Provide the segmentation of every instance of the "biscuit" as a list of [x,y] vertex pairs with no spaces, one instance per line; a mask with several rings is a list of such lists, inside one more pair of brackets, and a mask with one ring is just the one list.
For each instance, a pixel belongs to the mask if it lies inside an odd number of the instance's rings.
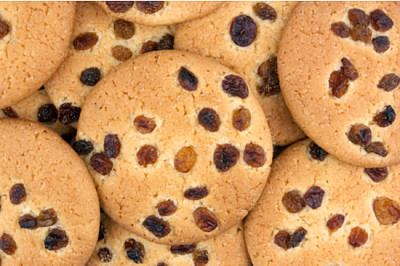
[[253,265],[400,265],[400,241],[399,236],[400,204],[400,165],[384,168],[361,168],[344,163],[336,159],[310,140],[305,140],[292,145],[283,151],[273,163],[271,173],[262,196],[245,221],[245,239]]
[[395,118],[399,107],[400,53],[400,4],[396,2],[308,2],[299,4],[293,12],[282,35],[278,58],[278,71],[283,95],[287,105],[297,123],[311,139],[334,156],[343,161],[360,167],[382,167],[400,163],[400,119]]
[[151,52],[127,61],[113,70],[97,84],[84,103],[78,128],[77,142],[96,184],[103,210],[114,220],[128,230],[146,239],[163,244],[192,244],[215,236],[238,223],[254,205],[262,191],[269,173],[272,156],[272,144],[267,122],[257,101],[249,91],[244,79],[228,68],[211,59],[189,53],[172,50]]

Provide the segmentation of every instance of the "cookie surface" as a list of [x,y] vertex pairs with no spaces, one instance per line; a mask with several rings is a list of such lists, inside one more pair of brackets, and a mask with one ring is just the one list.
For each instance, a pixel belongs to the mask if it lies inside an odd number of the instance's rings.
[[1,172],[0,185],[1,199],[0,222],[0,257],[2,265],[24,265],[34,262],[38,265],[83,265],[89,258],[95,247],[98,234],[100,213],[98,197],[91,177],[83,162],[68,145],[55,133],[38,123],[14,119],[0,119],[0,158]]
[[247,77],[249,86],[263,108],[269,124],[274,144],[285,146],[305,136],[294,122],[284,102],[280,91],[276,63],[279,41],[283,28],[297,2],[230,2],[224,4],[216,11],[203,18],[194,20],[178,25],[175,37],[175,49],[190,51],[214,58]]
[[64,57],[72,31],[73,19],[75,12],[75,2],[1,2],[0,7],[0,67],[1,71],[0,78],[0,108],[8,107],[33,94],[35,90],[44,84],[56,70]]
[[308,136],[330,153],[339,159],[354,165],[365,167],[381,167],[400,163],[400,119],[395,118],[399,108],[400,56],[400,23],[399,2],[357,2],[311,3],[300,3],[295,9],[283,33],[278,56],[278,68],[283,96],[295,120]]
[[400,239],[397,237],[400,231],[400,198],[398,192],[400,188],[400,166],[395,166],[386,168],[366,169],[349,165],[337,160],[308,139],[290,146],[275,160],[264,192],[256,206],[250,213],[245,222],[245,236],[247,247],[254,265],[286,265],[399,265]]
[[137,57],[119,66],[100,81],[84,103],[77,135],[83,146],[90,143],[94,150],[86,151],[84,159],[95,180],[103,209],[111,218],[136,234],[152,241],[165,244],[192,244],[219,234],[237,223],[246,215],[260,195],[269,172],[272,155],[272,144],[267,122],[255,98],[249,91],[245,81],[233,71],[211,59],[190,53],[171,50],[152,52]]
[[129,1],[106,1],[97,3],[103,7],[106,12],[113,17],[120,18],[137,23],[145,25],[166,25],[179,23],[204,16],[210,13],[216,9],[221,5],[221,2],[215,1],[152,1]]

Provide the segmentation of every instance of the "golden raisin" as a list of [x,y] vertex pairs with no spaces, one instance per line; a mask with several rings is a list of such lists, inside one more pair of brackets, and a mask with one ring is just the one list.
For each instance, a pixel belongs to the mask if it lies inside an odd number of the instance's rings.
[[130,49],[126,47],[119,45],[115,46],[114,46],[111,51],[112,52],[112,56],[116,59],[120,61],[125,61],[131,58],[133,54],[132,53]]
[[330,232],[334,232],[341,228],[344,222],[345,216],[341,214],[337,214],[333,216],[327,221],[327,224],[326,224],[330,231]]
[[174,163],[175,169],[180,172],[184,173],[188,173],[193,167],[196,162],[197,158],[197,155],[192,146],[186,146],[184,147],[183,147],[176,153]]
[[202,231],[206,232],[210,232],[216,229],[218,225],[218,221],[216,215],[205,207],[198,207],[193,213],[193,217],[196,224]]
[[134,35],[135,31],[135,26],[132,22],[126,21],[122,19],[117,19],[114,23],[113,25],[114,33],[117,37],[124,39],[129,39]]
[[400,206],[395,201],[390,199],[386,197],[379,197],[374,200],[373,205],[373,209],[376,217],[379,222],[384,225],[389,225],[397,223],[400,219]]
[[267,4],[268,3],[261,2],[259,2],[254,5],[253,4],[253,9],[256,15],[263,20],[274,20],[277,18],[277,14],[274,8]]
[[370,17],[362,10],[355,8],[348,10],[348,16],[350,23],[354,26],[358,25],[369,26],[370,24]]
[[367,242],[368,238],[368,233],[363,229],[357,226],[357,227],[352,228],[349,238],[349,244],[354,247],[359,247],[363,245]]
[[232,121],[233,127],[239,131],[241,131],[245,130],[250,126],[251,120],[251,114],[249,110],[246,108],[242,107],[239,109],[235,110],[232,117]]
[[286,209],[291,213],[296,213],[302,210],[306,205],[304,200],[298,191],[294,190],[287,192],[283,195],[282,202]]

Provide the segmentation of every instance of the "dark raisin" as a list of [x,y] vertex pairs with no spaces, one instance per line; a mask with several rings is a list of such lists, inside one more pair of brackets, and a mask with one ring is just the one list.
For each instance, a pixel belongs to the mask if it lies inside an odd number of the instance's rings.
[[350,36],[350,29],[345,23],[341,22],[336,22],[331,24],[331,30],[338,36],[342,38],[346,38]]
[[20,183],[19,183],[12,186],[9,192],[9,197],[12,204],[17,205],[25,201],[26,197],[26,193],[24,185]]
[[257,26],[253,19],[249,16],[245,15],[241,15],[234,18],[231,24],[230,30],[230,34],[233,42],[237,45],[241,47],[245,47],[248,46],[253,43],[257,35]]
[[21,228],[28,229],[33,229],[37,228],[37,219],[31,215],[29,214],[25,214],[19,218],[19,224]]
[[98,241],[102,240],[103,239],[104,239],[106,232],[106,228],[104,224],[100,222],[99,232],[98,237]]
[[221,145],[218,145],[215,151],[214,152],[213,160],[216,167],[220,172],[226,172],[236,164],[239,158],[240,153],[239,152],[237,148],[230,144],[225,144]]
[[277,14],[274,8],[267,4],[267,3],[260,2],[253,5],[253,9],[256,15],[263,20],[274,20],[277,18]]
[[372,40],[372,41],[374,48],[377,53],[383,53],[389,49],[390,45],[390,41],[388,37],[386,36],[379,36],[373,39]]
[[311,157],[316,160],[321,161],[323,161],[326,157],[328,154],[327,152],[320,147],[315,143],[312,141],[311,141],[308,146],[308,151]]
[[113,255],[110,249],[106,247],[105,247],[98,249],[97,255],[100,262],[110,262],[112,260],[113,256]]
[[169,34],[165,34],[158,43],[156,49],[159,50],[170,50],[174,48],[174,36]]
[[302,210],[306,205],[304,200],[298,191],[292,190],[293,191],[286,192],[283,197],[282,200],[282,202],[286,209],[291,213],[296,213]]
[[196,224],[202,231],[206,232],[210,232],[216,229],[218,225],[218,221],[216,215],[205,207],[198,207],[193,213],[194,220]]
[[296,247],[304,238],[307,233],[307,230],[302,227],[300,227],[292,234],[290,243],[292,248]]
[[197,159],[197,155],[192,146],[185,146],[180,149],[176,154],[174,160],[174,166],[176,170],[182,173],[188,173],[193,167],[196,162]]
[[383,111],[376,114],[373,119],[380,127],[386,127],[391,125],[394,121],[396,117],[396,114],[394,110],[391,105],[387,105]]
[[373,205],[373,209],[376,217],[379,222],[384,225],[389,225],[397,223],[400,219],[400,208],[398,204],[394,201],[386,197],[379,197],[374,200]]
[[274,243],[278,246],[284,249],[285,250],[289,250],[287,249],[291,248],[291,237],[290,233],[284,230],[281,230],[275,235],[274,239]]
[[386,31],[393,27],[393,21],[381,10],[377,9],[370,13],[370,14],[372,25],[373,28],[377,31],[385,32]]
[[93,149],[93,145],[90,141],[82,140],[78,140],[72,144],[72,148],[80,155],[88,155]]
[[144,43],[141,48],[140,53],[143,54],[151,51],[155,51],[157,48],[157,43],[153,41],[148,41]]
[[131,260],[133,260],[136,264],[143,263],[143,259],[145,255],[145,250],[143,244],[131,238],[131,239],[126,240],[124,244],[124,248],[126,252],[127,257]]
[[221,123],[219,116],[216,111],[210,108],[204,108],[199,112],[198,117],[198,121],[200,125],[201,125],[207,130],[211,132],[217,132]]
[[14,111],[12,107],[5,107],[7,108],[2,109],[3,112],[7,117],[12,118],[18,118],[18,114]]
[[334,97],[339,98],[343,96],[347,91],[349,86],[349,80],[345,75],[343,71],[339,70],[340,71],[333,71],[330,75],[329,79],[330,95]]
[[47,236],[44,241],[44,245],[47,250],[58,250],[67,246],[69,241],[65,231],[61,229],[55,228],[50,230]]
[[100,79],[101,75],[100,71],[98,68],[94,67],[86,69],[85,70],[81,72],[80,80],[84,85],[91,86],[95,86]]
[[135,33],[135,27],[134,23],[120,19],[116,19],[113,24],[114,34],[118,37],[122,39],[130,39]]
[[105,137],[104,142],[104,151],[106,155],[110,158],[115,158],[119,155],[121,146],[121,144],[117,135],[115,134],[109,134]]
[[49,209],[42,210],[39,214],[37,218],[37,225],[40,227],[47,227],[55,224],[58,220],[57,214],[55,210],[53,208],[49,208]]
[[313,209],[316,209],[320,207],[325,193],[324,189],[323,191],[319,186],[312,186],[305,194],[303,197],[304,200],[306,204],[307,205]]
[[375,182],[380,182],[384,180],[388,175],[388,171],[387,167],[384,167],[380,168],[365,168],[364,170],[369,177]]
[[173,254],[177,254],[181,255],[188,254],[192,253],[195,249],[196,248],[196,244],[193,244],[189,245],[172,245],[170,248],[171,253]]
[[369,26],[370,24],[370,19],[368,15],[362,10],[355,8],[348,10],[348,16],[350,23],[354,26],[358,25]]
[[152,14],[157,12],[162,9],[164,5],[164,1],[137,1],[136,4],[138,10],[146,14]]
[[251,120],[251,114],[249,110],[246,108],[242,107],[239,109],[235,110],[232,117],[232,121],[233,127],[239,131],[241,131],[245,130],[250,126]]
[[193,257],[194,265],[197,266],[205,266],[208,262],[209,261],[208,254],[207,250],[195,250],[193,253]]
[[45,104],[40,107],[37,114],[37,118],[39,122],[46,123],[55,123],[58,117],[58,111],[56,107],[52,104]]
[[10,31],[10,27],[8,23],[1,19],[0,20],[0,40],[4,38]]
[[111,51],[113,57],[116,59],[120,61],[125,61],[131,58],[133,54],[132,53],[130,49],[126,47],[119,45],[115,46],[114,46]]
[[222,87],[224,92],[230,95],[238,97],[242,99],[248,98],[249,92],[246,82],[240,76],[234,75],[227,75],[222,82]]
[[185,89],[189,91],[194,91],[197,89],[198,85],[198,80],[196,76],[190,71],[184,67],[181,67],[179,71],[178,79],[181,86]]
[[272,56],[272,57],[261,64],[258,68],[257,73],[260,77],[265,78],[269,78],[274,77],[278,78],[277,65],[277,58],[276,56]]
[[67,125],[71,124],[78,121],[80,116],[81,110],[81,108],[79,107],[74,106],[70,103],[63,103],[59,108],[59,120],[62,124]]
[[341,214],[335,214],[337,215],[333,215],[327,222],[327,224],[326,224],[329,229],[330,232],[334,232],[341,228],[344,222],[345,216]]
[[361,124],[356,124],[352,125],[347,135],[348,139],[353,143],[357,145],[359,145],[363,147],[367,147],[371,142],[372,134],[370,129],[368,126]]
[[367,151],[369,153],[374,153],[380,156],[385,157],[387,156],[387,151],[382,142],[376,142],[378,141],[374,142],[373,142],[366,147],[365,146],[365,151]]
[[357,226],[357,227],[352,228],[349,238],[349,244],[354,247],[359,247],[363,245],[367,242],[368,238],[368,233],[363,229]]
[[150,133],[156,128],[156,124],[154,120],[155,119],[148,118],[144,116],[139,116],[134,119],[134,124],[136,128],[140,133],[145,134]]
[[246,144],[245,149],[243,155],[243,160],[249,165],[253,167],[260,167],[264,165],[266,161],[265,155],[264,151],[262,147],[256,144],[252,143],[248,144]]
[[157,148],[153,146],[149,145],[145,145],[141,147],[137,153],[137,157],[139,165],[143,166],[147,166],[149,164],[153,164],[157,161],[158,157],[158,155]]
[[11,235],[8,234],[4,232],[0,238],[0,249],[5,253],[8,255],[13,255],[15,252],[17,248],[16,243]]
[[350,32],[350,37],[351,35],[352,40],[356,41],[360,41],[364,43],[369,43],[371,40],[372,32],[368,27],[361,25],[357,25],[353,27]]
[[202,186],[198,187],[192,188],[191,189],[187,189],[184,193],[184,197],[190,200],[198,200],[203,198],[207,196],[209,192],[207,188],[208,187]]
[[387,74],[379,81],[378,85],[378,88],[384,89],[386,91],[391,91],[398,87],[398,86],[400,83],[400,77],[393,73],[389,73],[391,74]]
[[77,131],[75,128],[71,127],[69,127],[67,132],[61,134],[62,139],[66,142],[72,146],[75,142],[75,139]]
[[346,77],[350,80],[355,81],[359,76],[358,72],[352,64],[349,59],[345,58],[342,58],[341,61],[342,65],[341,69]]
[[92,32],[87,32],[79,34],[77,37],[76,36],[73,42],[73,45],[76,50],[86,50],[92,48],[98,41],[98,37],[96,33]]
[[90,164],[96,172],[100,173],[102,175],[108,175],[112,169],[113,167],[113,163],[105,153],[96,153],[91,157],[90,162]]
[[170,233],[171,231],[171,229],[169,223],[153,215],[146,218],[143,223],[143,226],[148,230],[155,236],[158,238],[160,238],[164,237]]
[[106,1],[106,4],[111,11],[115,13],[124,13],[128,11],[134,5],[134,1]]
[[177,208],[177,207],[173,201],[171,200],[166,200],[159,203],[158,203],[157,207],[158,213],[162,216],[167,216],[171,215],[176,212]]

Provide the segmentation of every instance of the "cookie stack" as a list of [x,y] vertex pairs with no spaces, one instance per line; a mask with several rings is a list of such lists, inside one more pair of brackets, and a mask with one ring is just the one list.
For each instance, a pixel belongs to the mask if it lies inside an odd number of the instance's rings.
[[0,157],[3,176],[0,182],[0,265],[196,265],[398,265],[400,261],[399,221],[400,217],[400,123],[396,117],[400,77],[400,5],[394,2],[217,2],[110,1],[104,2],[0,2],[0,54],[3,74],[0,89]]

